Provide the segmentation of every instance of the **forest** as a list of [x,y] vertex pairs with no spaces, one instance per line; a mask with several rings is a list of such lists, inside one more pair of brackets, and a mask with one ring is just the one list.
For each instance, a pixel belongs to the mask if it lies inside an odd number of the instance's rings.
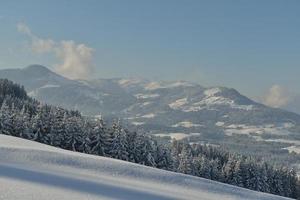
[[275,166],[259,157],[249,156],[233,153],[221,148],[217,148],[209,145],[195,144],[191,144],[184,140],[180,141],[174,140],[170,142],[161,144],[154,139],[151,135],[130,130],[117,119],[110,122],[108,122],[101,118],[83,116],[77,111],[66,110],[62,108],[41,103],[27,96],[26,92],[23,87],[6,79],[0,79],[0,133],[34,141],[68,150],[113,158],[144,165],[157,168],[191,175],[205,178],[253,190],[294,198],[300,198],[300,181],[294,169],[283,166]]

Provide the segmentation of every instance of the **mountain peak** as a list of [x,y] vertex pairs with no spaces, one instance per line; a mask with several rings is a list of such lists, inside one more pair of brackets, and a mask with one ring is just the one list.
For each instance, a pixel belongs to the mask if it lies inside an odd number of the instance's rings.
[[46,78],[47,81],[51,80],[60,81],[64,81],[68,80],[68,79],[54,72],[48,68],[42,65],[36,64],[32,64],[34,65],[30,65],[22,69],[20,69],[24,72],[25,76],[37,79],[41,79],[42,77]]
[[37,64],[34,64],[30,65],[24,68],[24,70],[29,71],[41,72],[43,73],[48,72],[46,73],[52,72],[51,70],[46,67],[42,65]]

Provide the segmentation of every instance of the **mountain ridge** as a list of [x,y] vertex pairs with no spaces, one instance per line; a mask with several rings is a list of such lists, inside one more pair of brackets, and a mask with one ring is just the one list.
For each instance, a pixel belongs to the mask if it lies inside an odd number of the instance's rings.
[[[272,108],[256,102],[241,94],[233,88],[221,87],[204,87],[198,84],[185,81],[154,81],[137,78],[130,79],[126,78],[99,79],[87,80],[71,80],[59,75],[44,67],[36,65],[21,69],[0,70],[0,78],[7,78],[25,86],[29,95],[43,102],[71,109],[78,110],[84,114],[96,116],[103,115],[107,118],[121,118],[124,122],[150,134],[165,138],[187,139],[191,142],[203,142],[216,145],[222,145],[243,152],[243,145],[250,143],[250,147],[255,146],[252,150],[252,154],[270,154],[280,156],[280,160],[286,160],[289,152],[300,150],[300,115],[277,108]],[[295,161],[290,164],[299,163],[295,156]],[[37,73],[28,72],[33,70]],[[259,146],[260,152],[256,151]]]

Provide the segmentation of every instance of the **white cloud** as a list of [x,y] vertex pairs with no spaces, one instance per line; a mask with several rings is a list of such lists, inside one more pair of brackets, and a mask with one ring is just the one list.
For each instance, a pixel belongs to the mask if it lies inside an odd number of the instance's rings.
[[263,99],[263,103],[266,105],[277,108],[280,108],[287,105],[290,101],[290,95],[287,89],[283,88],[282,86],[274,84],[271,88],[270,88],[266,94]]
[[61,41],[60,46],[60,47],[56,49],[56,54],[62,61],[63,62],[55,67],[56,71],[66,76],[73,78],[88,78],[89,76],[92,72],[93,71],[92,64],[93,49],[89,47],[88,47],[84,44],[77,44],[73,41]]
[[94,49],[91,48],[84,44],[78,44],[71,40],[67,41],[55,41],[51,39],[44,39],[39,37],[32,33],[31,29],[27,25],[23,23],[17,23],[17,30],[22,33],[28,36],[31,40],[30,48],[32,52],[40,54],[49,53],[54,54],[60,62],[58,64],[54,64],[55,70],[59,73],[67,77],[74,79],[86,79],[92,74],[94,65],[92,61],[93,59],[93,55]]
[[17,30],[20,32],[25,34],[29,36],[32,36],[32,34],[30,29],[25,23],[21,22],[17,24]]

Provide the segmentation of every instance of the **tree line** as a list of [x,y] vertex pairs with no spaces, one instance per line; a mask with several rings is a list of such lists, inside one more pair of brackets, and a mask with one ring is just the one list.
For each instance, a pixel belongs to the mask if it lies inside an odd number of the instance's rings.
[[208,145],[194,144],[190,144],[186,141],[179,141],[173,140],[172,142],[160,144],[149,135],[144,134],[129,130],[122,125],[118,119],[111,123],[107,123],[102,119],[98,119],[82,116],[79,112],[62,109],[63,108],[43,104],[27,96],[23,87],[10,81],[5,79],[0,79],[0,133],[23,138],[69,150],[113,158],[149,166],[161,169],[188,174],[258,191],[294,198],[300,197],[300,182],[294,169],[275,166],[256,157],[244,156]]

